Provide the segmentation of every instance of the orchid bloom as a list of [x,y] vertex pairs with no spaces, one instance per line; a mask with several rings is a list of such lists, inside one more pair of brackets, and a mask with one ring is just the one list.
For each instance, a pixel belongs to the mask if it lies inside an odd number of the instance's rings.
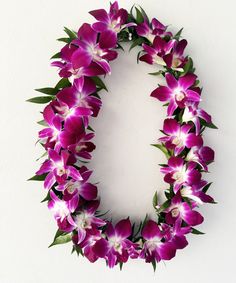
[[70,199],[74,197],[75,195],[79,197],[80,196],[89,201],[95,199],[97,196],[97,187],[91,183],[87,182],[92,173],[93,172],[89,170],[84,166],[82,166],[79,171],[80,175],[83,178],[72,179],[68,180],[64,183],[60,184],[54,188],[57,190],[63,192],[64,196],[64,199]]
[[188,244],[188,242],[185,235],[191,232],[191,227],[189,226],[183,226],[182,228],[182,221],[179,217],[175,222],[173,226],[167,225],[169,224],[164,223],[161,225],[163,230],[166,230],[166,234],[165,238],[167,241],[171,241],[175,246],[176,249],[181,249],[185,248]]
[[175,255],[176,251],[176,249],[174,245],[171,241],[167,241],[163,242],[162,240],[164,239],[165,233],[163,233],[160,229],[157,223],[151,220],[149,220],[144,227],[141,233],[142,236],[145,240],[143,248],[140,255],[141,258],[145,258],[147,263],[148,262],[156,261],[158,262],[161,260],[168,260],[172,259]]
[[155,18],[153,18],[150,25],[146,18],[145,20],[144,18],[144,22],[138,25],[137,24],[136,30],[138,35],[146,38],[152,43],[157,35],[162,37],[167,35],[171,37],[172,33],[166,31],[167,27],[168,26],[165,26]]
[[194,123],[196,130],[196,134],[199,134],[201,125],[200,124],[200,119],[198,118],[201,118],[207,122],[207,123],[211,123],[212,121],[211,116],[206,112],[202,109],[198,108],[198,103],[188,103],[188,104],[184,110],[183,116],[182,117],[182,121],[184,122],[188,122],[190,121]]
[[75,211],[78,205],[78,196],[75,195],[74,197],[67,201],[63,200],[56,196],[52,189],[50,192],[50,196],[51,200],[48,202],[48,206],[49,210],[53,213],[54,217],[56,220],[60,229],[65,231],[65,221],[69,215]]
[[76,80],[77,85],[79,86],[79,90],[81,91],[84,83],[84,80],[85,76],[88,77],[96,76],[105,74],[106,73],[103,68],[94,62],[93,62],[88,66],[81,66],[76,68],[72,63],[72,56],[74,53],[78,48],[75,44],[67,44],[61,49],[60,56],[62,60],[63,61],[52,61],[51,65],[59,68],[59,75],[64,78],[69,78],[69,79],[73,84]]
[[202,179],[199,183],[189,186],[183,186],[180,190],[180,192],[181,196],[186,198],[190,199],[198,204],[209,203],[213,203],[214,201],[214,199],[210,196],[205,193],[202,189],[207,185],[207,182],[203,180]]
[[178,155],[186,148],[184,147],[191,148],[195,146],[199,147],[202,146],[203,142],[202,137],[197,135],[193,133],[189,133],[193,125],[185,124],[181,126],[175,119],[165,119],[164,124],[163,130],[164,132],[167,136],[160,138],[159,141],[164,142],[167,148],[174,149],[175,156],[176,155]]
[[193,88],[194,85],[196,81],[196,75],[192,74],[188,74],[182,77],[181,77],[177,80],[172,74],[168,73],[165,78],[166,78],[167,86],[160,86],[154,90],[151,94],[151,96],[156,98],[160,100],[161,101],[168,101],[169,103],[167,111],[168,116],[172,116],[174,112],[178,107],[180,108],[184,108],[187,102],[199,102],[200,100],[200,90],[197,88]]
[[154,39],[152,46],[146,45],[148,44],[143,44],[142,46],[146,52],[146,54],[140,57],[140,61],[143,61],[149,64],[153,64],[155,63],[162,66],[166,66],[168,64],[168,60],[169,56],[168,56],[173,48],[175,43],[175,40],[171,40],[168,42],[165,41],[165,40],[158,36],[157,35]]
[[78,180],[78,179],[82,180],[82,178],[78,170],[74,167],[70,165],[67,165],[68,160],[70,155],[66,150],[61,151],[61,155],[53,149],[49,149],[48,153],[49,155],[49,160],[47,160],[42,164],[40,168],[36,173],[36,175],[41,175],[47,173],[48,173],[45,179],[44,184],[45,189],[49,190],[55,183],[55,182],[62,183],[68,178],[66,177],[70,177],[73,179]]
[[97,63],[100,67],[104,69],[105,73],[110,73],[111,71],[108,61],[113,60],[117,57],[117,52],[112,50],[106,49],[101,48],[100,43],[101,38],[97,43],[98,34],[89,24],[85,23],[81,27],[78,32],[78,38],[75,43],[80,47],[76,50],[75,50],[71,57],[71,62],[74,69],[77,69],[81,67],[87,67],[93,62]]
[[214,161],[214,152],[210,147],[206,146],[202,146],[198,147],[199,146],[195,146],[191,148],[191,149],[188,153],[185,159],[186,161],[190,162],[190,161],[198,163],[205,171],[208,171],[208,169],[207,165],[212,162]]
[[189,204],[185,202],[183,202],[180,194],[179,192],[172,198],[170,207],[167,208],[165,212],[166,212],[166,222],[169,224],[173,224],[177,221],[176,220],[180,219],[184,220],[187,224],[191,226],[195,226],[200,224],[202,223],[204,219],[200,213],[194,210],[193,211],[194,205],[194,203]]
[[78,236],[78,240],[77,244],[79,244],[85,239],[87,231],[93,228],[94,227],[99,227],[103,226],[107,223],[94,215],[99,205],[99,201],[90,201],[86,208],[82,209],[81,210],[77,212],[75,216],[70,216],[68,217],[68,221],[77,232]]
[[133,256],[135,252],[135,245],[131,241],[127,239],[131,235],[132,231],[131,224],[129,219],[125,219],[118,222],[115,227],[109,222],[105,231],[107,239],[103,238],[96,242],[93,249],[96,255],[107,260],[109,268],[111,268],[119,262],[126,262],[131,254]]
[[175,43],[175,44],[171,53],[170,53],[166,56],[165,61],[167,65],[167,67],[177,71],[183,71],[183,66],[185,62],[186,64],[186,57],[182,54],[184,54],[184,49],[185,49],[187,45],[187,41],[184,39],[177,42],[176,40]]
[[118,3],[117,1],[112,4],[111,4],[109,13],[108,13],[103,9],[95,10],[88,12],[99,22],[93,23],[92,27],[95,31],[100,32],[100,47],[103,48],[112,48],[116,46],[117,42],[117,34],[122,30],[128,27],[137,25],[134,23],[127,23],[128,13],[125,9],[119,9]]
[[164,179],[164,181],[170,184],[173,184],[175,193],[180,189],[182,185],[190,185],[195,184],[199,182],[201,178],[201,173],[197,170],[195,169],[196,165],[196,163],[192,162],[185,164],[183,159],[179,157],[171,157],[168,161],[168,165],[167,167],[163,167],[161,168],[161,172],[165,174]]

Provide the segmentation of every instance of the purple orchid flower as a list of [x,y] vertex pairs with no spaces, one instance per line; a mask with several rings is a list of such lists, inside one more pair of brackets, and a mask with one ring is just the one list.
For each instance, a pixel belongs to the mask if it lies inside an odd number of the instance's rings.
[[138,25],[137,24],[136,30],[138,35],[146,38],[152,43],[157,35],[160,36],[164,37],[165,36],[172,36],[172,34],[173,33],[165,31],[167,30],[167,26],[165,26],[155,18],[153,18],[150,25],[147,20],[146,18],[144,21],[144,22]]
[[[67,201],[61,199],[57,197],[55,193],[51,190],[50,193],[51,200],[48,203],[48,207],[50,211],[52,211],[53,214],[55,219],[56,219],[59,229],[63,231],[67,231],[70,232],[71,228],[69,224],[68,226],[67,218],[69,215],[75,211],[78,205],[78,196],[76,195],[72,196],[74,197]],[[65,225],[65,222],[67,222],[67,225]]]
[[201,125],[200,124],[200,119],[198,118],[201,118],[207,122],[207,123],[211,123],[212,121],[211,116],[206,112],[202,109],[198,108],[198,103],[191,102],[193,103],[188,103],[188,104],[184,110],[183,117],[182,115],[182,120],[183,122],[187,122],[192,121],[194,124],[196,128],[196,134],[199,134]]
[[127,23],[128,13],[125,9],[119,9],[118,3],[117,1],[112,4],[111,4],[109,13],[106,12],[106,10],[102,9],[90,11],[89,13],[96,18],[97,22],[92,25],[92,28],[96,31],[100,33],[100,47],[103,48],[112,48],[116,46],[117,42],[117,34],[122,30],[129,27],[137,25],[134,23]]
[[189,162],[195,162],[199,164],[205,171],[208,171],[208,164],[214,161],[214,152],[210,147],[206,146],[202,146],[198,147],[199,146],[194,146],[188,153],[185,159]]
[[182,185],[191,185],[195,184],[199,182],[201,178],[201,173],[197,170],[195,169],[196,165],[196,163],[192,162],[185,164],[183,159],[179,157],[173,157],[172,155],[168,161],[168,167],[164,167],[160,168],[161,172],[165,174],[164,181],[170,184],[174,184],[174,191],[175,193],[180,189]]
[[72,179],[68,180],[64,183],[60,184],[54,188],[57,190],[63,192],[64,196],[63,199],[68,200],[73,199],[76,195],[79,199],[79,196],[83,197],[84,199],[89,201],[95,199],[97,196],[97,187],[91,183],[87,182],[92,173],[93,172],[89,170],[84,166],[82,166],[79,171],[79,173],[82,178]]
[[182,227],[182,222],[181,218],[178,218],[175,222],[173,226],[167,225],[169,224],[164,223],[161,225],[163,230],[166,231],[165,239],[168,241],[170,241],[174,244],[176,249],[181,249],[185,248],[188,244],[188,242],[185,235],[191,232],[191,228],[190,226],[186,226]]
[[155,63],[162,66],[166,66],[170,64],[169,61],[173,59],[169,56],[175,44],[175,40],[171,40],[167,42],[159,36],[155,36],[152,46],[146,45],[148,44],[143,44],[142,46],[146,52],[146,54],[145,54],[138,59],[141,61],[143,61],[149,64],[153,64]]
[[93,62],[97,63],[100,67],[104,69],[105,73],[109,73],[110,75],[111,70],[108,61],[114,60],[117,56],[117,52],[112,50],[106,49],[101,48],[100,43],[100,38],[97,43],[98,34],[89,24],[85,23],[81,27],[78,32],[78,38],[75,43],[80,47],[72,54],[71,58],[71,62],[74,69],[77,69],[81,67],[87,67]]
[[195,146],[199,147],[202,146],[203,142],[202,137],[197,135],[193,133],[189,133],[192,127],[192,125],[186,124],[181,126],[175,119],[165,119],[164,124],[163,130],[164,132],[167,136],[160,138],[159,141],[164,142],[167,148],[172,149],[174,149],[174,155],[178,155],[183,151],[185,147],[190,148],[194,147]]
[[165,212],[166,212],[166,220],[167,224],[173,224],[177,221],[176,220],[180,219],[184,220],[187,224],[191,226],[195,226],[200,224],[202,223],[204,219],[202,215],[198,212],[194,210],[195,204],[193,203],[189,204],[185,202],[183,202],[180,194],[179,192],[172,198],[170,207],[167,208]]
[[75,216],[68,215],[68,221],[71,225],[77,232],[78,236],[78,240],[77,244],[80,244],[85,239],[87,231],[95,227],[101,227],[103,226],[107,223],[94,215],[99,205],[99,201],[90,201],[87,206],[87,207],[77,212]]
[[57,181],[60,185],[60,183],[64,183],[67,178],[70,177],[73,179],[78,180],[82,180],[82,178],[78,170],[74,167],[70,165],[67,165],[70,155],[66,150],[61,151],[61,155],[53,149],[49,149],[48,153],[49,155],[49,160],[47,160],[42,164],[40,168],[36,173],[36,175],[41,175],[47,173],[48,173],[45,179],[44,184],[45,189],[50,189]]
[[76,69],[72,63],[72,57],[74,53],[78,48],[74,43],[72,44],[68,44],[64,46],[61,50],[60,54],[62,61],[55,61],[51,63],[52,66],[60,68],[59,69],[59,75],[64,78],[68,78],[70,79],[72,83],[76,80],[79,89],[81,92],[84,82],[84,77],[91,77],[106,74],[105,70],[100,66],[97,63],[93,62],[88,66],[82,66],[77,68]]
[[127,238],[131,236],[132,231],[131,224],[129,219],[125,219],[118,222],[115,227],[109,222],[105,231],[107,239],[101,238],[103,239],[98,240],[94,246],[93,250],[95,254],[99,257],[106,259],[110,268],[114,267],[118,262],[126,262],[130,256],[137,256],[137,252],[135,250],[136,245]]
[[209,203],[213,203],[214,201],[214,199],[210,196],[208,195],[204,192],[202,190],[207,184],[207,182],[203,180],[200,181],[200,182],[191,186],[183,186],[180,190],[180,192],[181,196],[192,200],[193,201],[194,201],[198,204]]
[[168,73],[165,78],[166,78],[167,86],[160,86],[154,90],[151,94],[151,96],[156,98],[160,100],[161,101],[168,101],[169,103],[167,111],[168,116],[172,116],[174,112],[178,107],[180,108],[184,108],[188,102],[199,102],[200,100],[200,92],[199,88],[194,88],[194,85],[196,81],[197,76],[193,74],[188,74],[184,76],[179,78],[178,80],[172,75]]
[[162,260],[168,260],[172,259],[175,255],[176,253],[176,249],[174,244],[170,241],[166,241],[164,242],[162,241],[166,235],[163,231],[161,231],[157,223],[151,220],[149,220],[144,227],[141,233],[145,241],[144,244],[143,248],[140,254],[140,257],[146,259],[146,262],[150,262],[154,261],[154,260],[158,262]]
[[[97,241],[101,239],[102,237],[101,230],[98,230],[97,228],[93,228],[88,230],[87,229],[85,238],[79,245],[79,247],[83,249],[83,253],[86,258],[92,263],[96,261],[99,257],[94,253],[93,248]],[[78,241],[78,236],[76,233],[72,238],[74,244],[77,245]]]
[[165,58],[165,61],[168,68],[171,68],[177,71],[183,71],[183,67],[187,60],[185,56],[184,55],[184,51],[187,45],[187,41],[184,39],[177,42],[176,40],[175,43],[171,53],[167,54]]

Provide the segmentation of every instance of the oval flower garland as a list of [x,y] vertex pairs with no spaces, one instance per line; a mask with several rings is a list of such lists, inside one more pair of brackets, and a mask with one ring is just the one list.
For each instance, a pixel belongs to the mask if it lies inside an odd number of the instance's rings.
[[[99,258],[104,258],[110,268],[118,264],[122,266],[129,258],[141,258],[153,264],[154,270],[158,261],[173,259],[177,249],[182,249],[187,246],[186,233],[202,234],[194,227],[203,222],[203,216],[195,209],[202,203],[214,203],[213,198],[206,193],[211,184],[202,179],[202,172],[208,172],[208,164],[214,160],[214,151],[203,143],[202,134],[206,127],[217,128],[211,121],[211,116],[198,106],[201,99],[201,90],[191,58],[183,54],[187,43],[186,39],[180,39],[181,31],[174,35],[161,23],[155,18],[150,21],[142,8],[132,7],[130,14],[124,9],[119,9],[118,2],[113,2],[108,13],[103,9],[89,12],[97,21],[92,25],[85,23],[80,27],[78,33],[65,28],[68,37],[59,39],[67,44],[51,58],[56,59],[51,65],[59,68],[60,81],[55,87],[38,89],[38,91],[47,95],[29,99],[30,103],[49,103],[43,111],[43,120],[38,123],[47,127],[39,132],[39,141],[46,150],[47,159],[31,180],[42,180],[48,193],[45,199],[57,222],[58,229],[52,245],[73,241],[73,250],[94,262]],[[102,104],[98,93],[106,87],[99,76],[112,73],[109,62],[117,58],[117,49],[122,49],[120,42],[132,41],[130,49],[141,45],[143,49],[138,54],[138,60],[161,66],[161,70],[151,74],[165,77],[166,85],[159,85],[150,95],[167,105],[167,117],[164,121],[162,132],[164,136],[154,146],[162,150],[168,159],[167,164],[161,164],[161,171],[164,175],[165,182],[169,184],[169,189],[165,190],[166,201],[160,205],[156,192],[153,198],[153,204],[157,217],[157,221],[147,218],[138,225],[131,224],[129,218],[123,219],[115,225],[98,211],[99,203],[96,186],[88,181],[93,172],[84,166],[84,161],[91,159],[91,152],[96,148],[93,143],[94,131],[89,125],[90,116],[97,117]]]

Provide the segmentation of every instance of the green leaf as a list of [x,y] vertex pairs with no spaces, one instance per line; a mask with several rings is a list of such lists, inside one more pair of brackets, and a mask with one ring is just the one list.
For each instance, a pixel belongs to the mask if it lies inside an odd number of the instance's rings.
[[142,7],[140,5],[139,7],[140,9],[144,18],[145,18],[148,23],[149,23],[149,19],[146,13]]
[[192,228],[191,231],[191,233],[197,235],[201,235],[206,234],[194,228]]
[[136,7],[135,6],[136,14],[136,23],[140,24],[144,22],[144,18],[142,12]]
[[206,193],[212,184],[212,182],[208,183],[202,190],[202,192]]
[[90,126],[88,126],[87,129],[93,132],[95,132],[95,130]]
[[183,29],[182,27],[175,35],[174,38],[175,39],[179,40],[179,39],[181,36]]
[[160,207],[157,211],[157,213],[159,213],[163,211],[169,207],[171,203],[171,201],[170,200],[166,200]]
[[170,156],[170,155],[168,151],[164,145],[162,144],[150,144],[153,146],[159,149],[164,153],[167,158],[168,160]]
[[154,208],[155,210],[158,204],[158,198],[157,191],[156,191],[153,197],[152,203]]
[[62,42],[69,44],[70,42],[71,44],[72,39],[70,38],[60,38],[56,40]]
[[61,53],[59,52],[55,54],[49,59],[56,59],[61,58]]
[[189,57],[187,62],[184,66],[184,68],[183,66],[184,72],[180,74],[182,75],[180,76],[183,76],[190,72],[193,72],[193,62],[191,58],[192,57]]
[[47,175],[48,174],[43,174],[41,175],[36,175],[27,180],[28,181],[44,181]]
[[154,260],[151,262],[153,267],[154,273],[156,270],[156,260]]
[[35,89],[35,91],[49,95],[56,95],[58,93],[58,89],[49,87],[45,88]]
[[121,271],[123,267],[123,262],[119,262],[119,266],[120,270]]
[[129,49],[130,52],[134,47],[135,47],[139,45],[140,45],[145,42],[145,39],[141,37],[138,37],[138,38],[134,40]]
[[158,76],[163,74],[163,71],[161,70],[157,72],[148,73],[149,75]]
[[35,160],[37,161],[44,157],[48,155],[48,152],[47,151],[45,152],[38,158]]
[[211,122],[212,123],[207,123],[205,120],[201,119],[201,124],[206,127],[213,129],[218,129],[218,127]]
[[41,203],[51,200],[50,193],[51,192],[48,192],[46,197],[41,201]]
[[62,244],[64,244],[70,242],[72,238],[72,235],[67,233],[64,233],[60,235],[55,238],[54,241],[48,246],[51,247],[55,245]]
[[106,86],[103,81],[102,81],[100,77],[96,76],[94,77],[92,77],[92,79],[98,87],[99,87],[106,90],[107,91],[108,91]]
[[42,126],[48,126],[46,122],[43,120],[39,121],[36,123]]
[[29,102],[39,104],[44,104],[49,102],[55,98],[51,96],[39,96],[41,97],[36,97],[28,99],[27,102]]
[[62,89],[66,87],[70,87],[71,85],[70,80],[69,82],[68,78],[63,78],[56,84],[55,89]]
[[76,39],[77,37],[77,36],[76,32],[75,32],[71,30],[66,27],[64,27],[64,30],[68,36],[72,39]]

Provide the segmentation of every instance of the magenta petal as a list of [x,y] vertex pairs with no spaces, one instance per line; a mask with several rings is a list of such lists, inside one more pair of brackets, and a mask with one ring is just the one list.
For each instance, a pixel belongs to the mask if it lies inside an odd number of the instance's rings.
[[197,184],[201,179],[201,173],[197,170],[194,169],[188,173],[188,177],[187,181],[190,185],[195,184]]
[[108,241],[102,238],[103,239],[98,240],[93,247],[93,249],[92,247],[94,253],[99,257],[103,258],[107,255],[109,248],[109,246]]
[[100,47],[104,49],[107,48],[112,48],[116,46],[117,42],[117,35],[114,31],[110,30],[106,30],[108,31],[105,31],[100,34],[99,43]]
[[151,94],[151,96],[156,98],[160,100],[161,101],[167,101],[171,96],[171,92],[169,88],[165,86],[160,86],[154,90]]
[[95,31],[99,32],[103,32],[107,30],[108,26],[106,23],[101,22],[97,22],[93,24],[92,23],[92,27]]
[[181,56],[183,54],[184,50],[185,49],[187,45],[187,41],[184,39],[182,40],[180,40],[176,46],[175,51],[176,54]]
[[105,9],[99,9],[95,10],[88,12],[97,20],[103,22],[108,22],[109,20],[108,14],[107,13]]
[[60,157],[59,153],[52,149],[48,149],[50,150],[48,151],[50,159],[54,161],[55,162],[60,162],[61,161],[61,157]]
[[69,166],[69,171],[68,175],[74,179],[75,180],[83,180],[82,177],[79,172],[75,167],[71,166]]
[[187,203],[183,203],[182,205],[184,209],[183,215],[182,216],[184,220],[188,225],[193,226],[201,224],[204,220],[203,216],[198,212],[196,211],[191,210],[188,204]]
[[84,132],[84,127],[82,118],[73,116],[72,117],[68,117],[65,122],[65,126],[64,126],[67,131],[74,134],[80,134]]
[[96,198],[97,196],[97,187],[95,185],[88,183],[86,183],[82,185],[79,192],[82,197],[87,200],[92,200]]
[[186,92],[188,100],[196,102],[199,102],[200,101],[200,97],[199,93],[198,93],[195,91],[191,90],[187,90]]
[[173,75],[172,75],[168,73],[167,73],[165,77],[166,79],[167,84],[169,87],[169,88],[173,89],[178,87],[178,82]]
[[178,106],[176,102],[174,101],[176,100],[170,100],[170,102],[167,109],[167,114],[168,116],[172,116],[174,112],[177,108]]
[[199,153],[200,156],[203,161],[207,163],[214,161],[214,151],[209,147],[205,146],[201,148],[198,153]]
[[193,74],[188,74],[184,76],[179,78],[179,85],[185,89],[187,89],[193,85],[195,83],[197,76]]
[[148,54],[146,54],[142,55],[139,59],[140,61],[145,62],[151,65],[153,64],[153,60],[152,56]]
[[151,240],[152,238],[157,237],[162,238],[162,236],[159,228],[157,223],[151,220],[149,220],[144,227],[141,233],[142,237],[143,237],[147,240]]
[[198,136],[192,133],[191,133],[187,135],[185,142],[187,147],[190,148],[195,147],[193,146],[198,146],[198,147],[202,146],[203,142],[203,141],[202,137],[198,135]]
[[100,60],[95,62],[97,63],[97,64],[103,68],[105,72],[110,74],[111,73],[111,69],[109,63],[105,60]]
[[198,112],[199,117],[200,117],[206,121],[207,123],[211,123],[212,120],[211,115],[210,115],[205,111],[203,109],[199,109]]
[[92,56],[87,50],[79,48],[73,54],[71,60],[72,64],[74,69],[77,69],[81,67],[85,67],[89,66],[92,60]]
[[79,228],[77,229],[78,235],[78,240],[77,244],[79,244],[85,239],[86,235],[86,230],[84,229]]
[[132,231],[131,224],[129,219],[125,219],[120,221],[116,224],[115,229],[116,235],[117,235],[124,239],[129,237],[130,236]]
[[56,181],[55,177],[53,173],[54,172],[50,172],[46,177],[44,181],[44,188],[48,190],[51,189],[51,188],[54,184]]
[[80,28],[78,32],[78,36],[83,38],[82,39],[86,42],[87,42],[91,44],[95,44],[97,39],[97,33],[96,31],[92,29],[91,25],[87,24],[89,23],[84,23]]
[[188,244],[188,242],[185,236],[181,236],[175,235],[172,240],[173,244],[175,245],[176,249],[181,249],[185,248]]
[[184,160],[182,158],[178,157],[170,157],[170,159],[168,161],[168,165],[173,168],[182,167],[182,166],[184,162]]
[[173,243],[167,242],[163,243],[158,246],[158,252],[161,258],[161,259],[165,260],[169,260],[173,258],[174,257],[176,253],[176,249]]
[[180,126],[176,120],[174,119],[165,119],[163,129],[166,134],[170,135],[174,134],[178,132],[180,128]]

